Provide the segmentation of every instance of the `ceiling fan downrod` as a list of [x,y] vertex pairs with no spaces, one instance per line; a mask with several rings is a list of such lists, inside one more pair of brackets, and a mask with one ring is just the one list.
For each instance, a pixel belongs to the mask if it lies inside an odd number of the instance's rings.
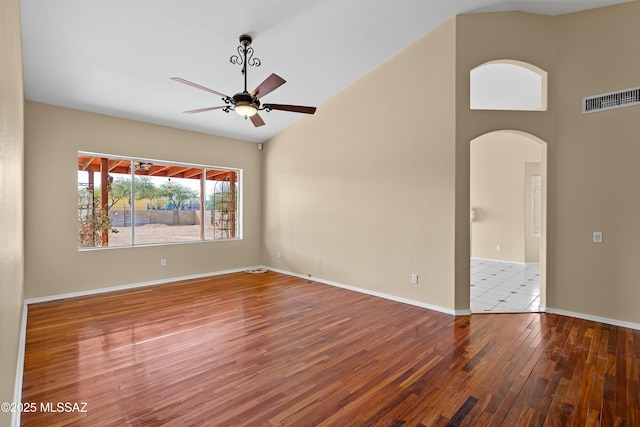
[[247,87],[247,66],[255,66],[257,67],[261,65],[260,59],[253,57],[254,51],[251,45],[252,41],[252,37],[246,34],[239,36],[240,45],[237,47],[238,55],[232,55],[230,58],[230,63],[242,65],[241,73],[244,75],[244,88],[243,92],[235,94],[232,98],[224,101],[229,104],[233,105],[233,107],[229,106],[223,110],[227,113],[231,108],[246,119],[255,115],[260,108],[260,102],[253,94],[249,94]]
[[239,37],[240,45],[237,47],[238,55],[232,55],[230,58],[230,63],[235,64],[242,65],[241,73],[244,75],[244,92],[247,92],[247,65],[257,67],[261,65],[261,59],[253,57],[254,49],[251,47],[252,39],[251,35],[244,34]]

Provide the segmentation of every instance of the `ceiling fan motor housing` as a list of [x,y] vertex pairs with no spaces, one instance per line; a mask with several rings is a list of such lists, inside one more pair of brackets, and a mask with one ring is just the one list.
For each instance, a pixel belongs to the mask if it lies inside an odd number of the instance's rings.
[[242,92],[240,93],[236,93],[233,97],[233,102],[235,106],[242,105],[253,105],[257,110],[260,106],[260,101],[256,98],[252,96],[247,92]]
[[233,96],[232,101],[234,105],[234,109],[237,113],[246,118],[254,116],[259,111],[260,103],[258,99],[245,91],[245,92],[238,93]]

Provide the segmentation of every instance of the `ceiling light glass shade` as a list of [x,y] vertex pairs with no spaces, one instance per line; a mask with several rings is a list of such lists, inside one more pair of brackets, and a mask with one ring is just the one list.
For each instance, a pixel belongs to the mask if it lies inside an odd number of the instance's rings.
[[246,118],[250,117],[256,114],[257,112],[257,108],[253,105],[250,103],[237,103],[235,107],[235,111],[240,115]]

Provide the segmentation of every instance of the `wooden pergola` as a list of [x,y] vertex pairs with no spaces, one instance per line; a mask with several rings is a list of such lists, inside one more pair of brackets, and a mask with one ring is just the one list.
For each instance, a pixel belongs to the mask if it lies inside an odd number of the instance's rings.
[[[234,171],[213,169],[183,165],[175,165],[157,164],[126,159],[78,155],[78,171],[88,171],[88,189],[92,195],[95,187],[94,173],[100,173],[101,203],[101,210],[108,211],[108,189],[112,179],[109,174],[126,174],[131,175],[133,166],[135,176],[141,176],[196,179],[201,181],[200,195],[205,194],[204,181],[223,181],[236,183],[239,175]],[[235,237],[236,216],[234,211],[231,215],[231,237]],[[101,237],[103,247],[108,245],[108,231],[103,229]],[[236,186],[231,184],[230,189],[231,194],[235,201]],[[204,213],[204,198],[200,196],[200,211]],[[203,173],[206,173],[206,179],[202,180]]]

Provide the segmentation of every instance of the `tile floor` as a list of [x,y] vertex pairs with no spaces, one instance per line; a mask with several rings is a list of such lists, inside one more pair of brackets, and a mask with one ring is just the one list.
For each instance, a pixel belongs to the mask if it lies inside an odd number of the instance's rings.
[[521,264],[478,259],[471,258],[471,295],[471,313],[496,312],[535,312],[539,311],[540,286],[539,281],[539,263]]

